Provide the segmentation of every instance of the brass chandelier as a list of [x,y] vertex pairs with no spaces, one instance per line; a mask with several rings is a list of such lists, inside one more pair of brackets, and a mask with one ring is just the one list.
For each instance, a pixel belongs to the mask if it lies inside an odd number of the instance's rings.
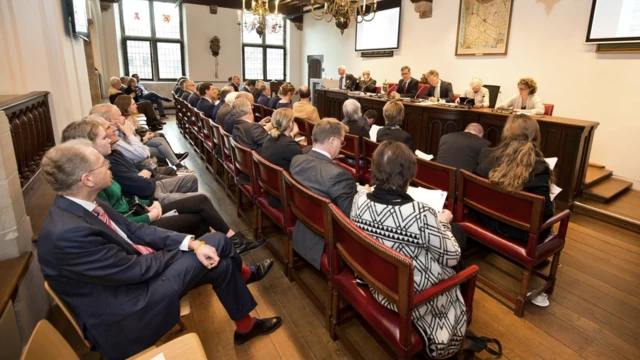
[[276,0],[275,14],[271,14],[268,7],[268,0],[252,0],[251,7],[248,12],[245,8],[245,4],[244,0],[241,0],[243,6],[242,15],[243,13],[242,27],[248,32],[255,30],[259,36],[263,36],[266,31],[270,33],[278,33],[282,28],[283,17],[277,13],[277,11],[279,0]]
[[376,11],[377,0],[369,0],[367,5],[367,0],[363,0],[360,2],[357,0],[324,0],[324,7],[317,13],[314,6],[316,1],[321,3],[323,0],[311,0],[311,10],[312,16],[317,20],[325,19],[328,23],[335,18],[335,26],[341,31],[341,35],[343,35],[345,29],[349,28],[351,16],[353,17],[358,24],[364,21],[368,22],[374,19]]

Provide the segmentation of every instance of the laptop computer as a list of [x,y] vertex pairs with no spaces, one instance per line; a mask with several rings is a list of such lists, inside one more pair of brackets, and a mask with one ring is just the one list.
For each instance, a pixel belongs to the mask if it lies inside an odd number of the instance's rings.
[[459,100],[459,104],[462,105],[467,105],[471,106],[475,105],[475,101],[474,98],[468,97],[460,97]]

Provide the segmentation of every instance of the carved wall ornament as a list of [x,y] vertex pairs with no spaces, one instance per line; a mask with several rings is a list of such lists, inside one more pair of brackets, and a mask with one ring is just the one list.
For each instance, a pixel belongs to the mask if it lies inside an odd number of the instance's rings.
[[432,16],[432,10],[433,0],[411,0],[414,6],[414,11],[418,13],[419,15],[419,19],[424,19],[433,17]]

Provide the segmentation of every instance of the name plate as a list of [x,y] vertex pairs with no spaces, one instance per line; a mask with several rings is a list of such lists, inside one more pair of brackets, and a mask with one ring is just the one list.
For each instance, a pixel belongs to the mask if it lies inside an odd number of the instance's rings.
[[361,57],[393,57],[394,54],[393,51],[363,51],[365,52],[361,52]]

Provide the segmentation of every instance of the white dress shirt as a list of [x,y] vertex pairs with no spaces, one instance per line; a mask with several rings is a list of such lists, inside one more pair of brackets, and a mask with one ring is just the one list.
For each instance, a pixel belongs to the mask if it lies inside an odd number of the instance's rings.
[[481,105],[486,108],[487,107],[489,107],[490,103],[490,97],[488,89],[484,87],[481,87],[480,92],[479,90],[476,94],[471,87],[470,87],[465,90],[465,91],[462,96],[463,97],[473,98],[475,103]]
[[544,114],[545,110],[544,105],[541,101],[539,97],[536,95],[529,94],[527,101],[525,105],[525,109],[522,109],[522,97],[518,93],[500,106],[507,108],[512,109],[516,112],[520,112],[527,113],[534,115],[539,114]]

